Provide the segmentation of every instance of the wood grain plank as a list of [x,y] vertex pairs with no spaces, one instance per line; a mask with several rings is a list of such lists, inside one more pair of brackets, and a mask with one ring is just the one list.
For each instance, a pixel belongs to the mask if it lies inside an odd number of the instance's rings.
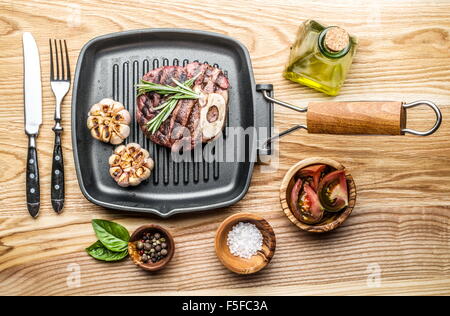
[[[156,1],[150,6],[144,0],[134,1],[132,6],[121,1],[99,0],[88,1],[0,0],[0,161],[2,168],[0,181],[0,294],[13,295],[38,294],[150,294],[200,295],[329,294],[413,294],[450,295],[450,165],[450,127],[446,119],[450,114],[450,0],[380,1],[269,1]],[[278,146],[278,156],[256,167],[248,194],[237,205],[215,211],[163,219],[152,216],[107,210],[89,203],[82,195],[76,179],[70,133],[70,92],[64,101],[62,111],[64,131],[62,141],[66,167],[66,205],[64,214],[54,215],[50,201],[50,180],[54,99],[48,82],[49,55],[48,38],[66,38],[73,72],[81,47],[93,37],[111,32],[150,27],[181,27],[218,32],[232,36],[246,45],[250,53],[257,83],[274,83],[276,97],[301,106],[313,101],[395,100],[409,102],[424,98],[435,102],[442,108],[444,123],[435,135],[423,138],[410,136],[380,137],[309,135],[304,130],[282,138]],[[321,236],[313,236],[298,230],[284,215],[279,202],[278,193],[282,178],[289,168],[299,160],[316,156],[331,158],[343,163],[353,175],[358,191],[357,205],[349,219],[335,232]],[[359,37],[359,49],[340,97],[331,98],[282,78],[281,74],[299,23],[308,18],[342,26]],[[174,235],[177,245],[175,257],[168,267],[159,273],[150,275],[136,268],[129,260],[112,264],[101,263],[87,256],[83,249],[95,240],[90,224],[92,217],[118,221],[131,231],[145,223],[156,223],[167,227]],[[271,264],[260,273],[244,278],[236,276],[222,266],[214,254],[214,235],[221,221],[236,212],[253,212],[267,218],[277,235],[277,249]],[[33,220],[26,212],[24,185],[27,139],[23,132],[22,61],[21,35],[25,30],[33,33],[40,48],[43,85],[43,124],[37,141],[41,175],[42,206],[40,218]],[[306,121],[305,115],[275,106],[275,124],[279,131]],[[425,130],[432,126],[433,114],[426,108],[416,108],[408,112],[408,127]],[[70,264],[78,264],[81,274],[81,287],[70,287],[67,282]],[[374,264],[381,269],[381,286],[373,288],[367,286],[367,279]],[[166,285],[162,292],[155,292],[152,282]]]

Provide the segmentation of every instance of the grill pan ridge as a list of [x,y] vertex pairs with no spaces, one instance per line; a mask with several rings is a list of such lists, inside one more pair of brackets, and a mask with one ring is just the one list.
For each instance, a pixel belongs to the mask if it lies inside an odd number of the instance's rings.
[[[178,213],[208,210],[232,205],[241,199],[248,190],[256,157],[251,155],[257,152],[251,143],[241,143],[247,159],[243,162],[191,161],[176,162],[171,159],[170,149],[155,144],[145,137],[136,121],[136,91],[135,86],[143,75],[154,68],[170,65],[185,65],[191,61],[207,62],[224,70],[231,83],[226,124],[222,137],[226,139],[226,127],[267,127],[266,135],[271,136],[272,112],[271,105],[256,92],[249,55],[245,47],[234,39],[220,34],[198,31],[175,29],[147,29],[109,34],[95,38],[83,47],[78,60],[75,76],[72,103],[72,138],[75,163],[78,181],[82,192],[89,201],[107,208],[156,214],[165,217]],[[149,151],[155,162],[155,167],[150,178],[137,187],[127,188],[118,187],[108,172],[108,158],[114,147],[92,139],[86,126],[87,113],[91,105],[105,97],[110,97],[124,104],[132,118],[130,126],[131,132],[125,143],[136,142]],[[193,160],[194,151],[190,155]]]

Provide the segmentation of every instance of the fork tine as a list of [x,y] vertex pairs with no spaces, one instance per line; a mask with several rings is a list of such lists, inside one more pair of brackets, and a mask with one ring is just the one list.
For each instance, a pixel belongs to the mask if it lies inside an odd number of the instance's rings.
[[64,58],[63,53],[62,42],[63,41],[59,40],[60,53],[61,61],[61,75],[60,80],[65,80],[65,75]]
[[52,43],[51,39],[49,39],[50,53],[50,80],[54,80],[54,73],[53,56]]
[[56,71],[57,77],[56,76],[55,80],[59,80],[60,78],[59,60],[58,57],[58,48],[56,39],[54,40],[55,54],[56,67]]
[[69,56],[67,47],[66,42],[66,40],[64,40],[64,44],[66,57],[66,64],[67,80],[70,81],[71,79],[70,69]]

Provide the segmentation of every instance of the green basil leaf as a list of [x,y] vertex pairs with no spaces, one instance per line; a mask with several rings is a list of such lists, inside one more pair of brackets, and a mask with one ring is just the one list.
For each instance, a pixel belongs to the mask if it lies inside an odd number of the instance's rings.
[[109,250],[99,241],[98,241],[93,244],[90,247],[86,248],[86,251],[89,255],[98,260],[111,262],[112,261],[118,261],[124,259],[128,254],[128,250],[127,250],[120,252],[113,252]]
[[102,244],[109,250],[115,252],[120,252],[124,251],[128,249],[128,243],[130,236],[128,230],[122,226],[116,223],[104,220],[95,219],[91,222],[97,237]]

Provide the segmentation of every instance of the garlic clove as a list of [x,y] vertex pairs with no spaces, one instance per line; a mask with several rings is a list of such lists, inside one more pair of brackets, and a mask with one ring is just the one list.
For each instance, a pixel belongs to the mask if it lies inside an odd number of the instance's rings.
[[96,128],[97,126],[101,125],[102,121],[102,117],[98,116],[89,116],[87,121],[87,125],[89,129]]
[[142,160],[144,161],[150,157],[149,153],[148,151],[144,149],[145,150],[141,150],[142,156]]
[[150,169],[146,167],[140,167],[136,172],[136,176],[140,178],[141,180],[142,181],[148,179],[151,173]]
[[130,128],[128,125],[122,124],[116,124],[114,127],[115,132],[122,138],[122,140],[128,137],[130,133]]
[[102,140],[102,135],[104,127],[104,126],[101,125],[91,129],[91,133],[92,137],[98,140]]
[[142,165],[143,161],[145,160],[143,156],[145,154],[141,151],[137,151],[139,152],[135,152],[133,155],[129,155],[132,157],[133,161],[133,166],[138,166]]
[[111,144],[117,145],[123,142],[124,139],[128,137],[130,133],[130,129],[128,125],[122,124],[116,124],[113,128],[112,126],[113,131],[110,141]]
[[131,156],[135,156],[133,154],[140,151],[141,150],[141,146],[139,144],[135,143],[130,143],[126,145],[126,149]]
[[127,172],[123,172],[118,178],[117,181],[118,185],[122,187],[128,187],[130,185],[129,178],[129,174]]
[[115,121],[122,124],[126,124],[129,125],[131,121],[131,117],[129,112],[125,109],[121,109],[123,110],[118,111],[114,116]]
[[115,132],[113,132],[110,139],[110,143],[114,145],[117,145],[123,142],[123,138],[122,138]]
[[120,111],[125,109],[122,103],[115,101],[114,102],[110,107],[110,109],[111,113],[115,114],[119,112]]
[[121,155],[126,151],[126,147],[125,145],[121,145],[117,147],[116,148],[114,151],[115,154]]
[[108,126],[104,126],[102,130],[101,139],[104,142],[109,142],[111,137],[111,128]]
[[114,166],[109,169],[109,172],[112,178],[116,179],[122,175],[122,169],[118,166]]
[[108,106],[109,108],[113,108],[111,107],[117,102],[110,98],[105,98],[101,100],[98,104]]
[[129,180],[129,184],[132,186],[136,186],[140,184],[142,180],[138,177],[131,175],[130,174]]
[[101,108],[100,104],[94,104],[91,108],[88,114],[90,116],[101,116],[103,113],[102,106]]
[[114,154],[109,157],[109,162],[110,166],[119,166],[119,165],[121,161],[121,156],[117,154]]
[[143,165],[144,166],[150,170],[150,171],[153,170],[154,166],[154,162],[152,158],[150,158],[150,157],[146,159]]
[[132,166],[132,161],[126,161],[122,160],[120,164],[120,166],[124,172],[128,172],[132,170],[133,164]]

